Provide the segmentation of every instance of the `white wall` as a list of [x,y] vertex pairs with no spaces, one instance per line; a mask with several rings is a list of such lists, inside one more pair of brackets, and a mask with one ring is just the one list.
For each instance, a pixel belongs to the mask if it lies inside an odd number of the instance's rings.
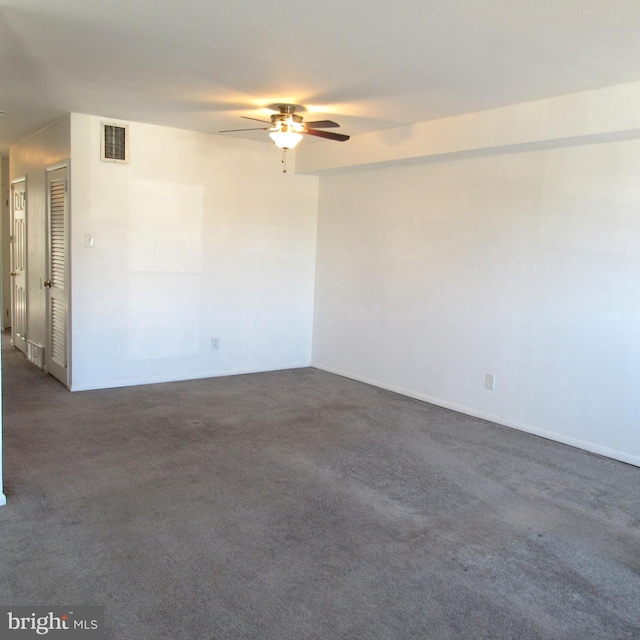
[[[640,340],[640,179],[640,141],[633,140],[402,166],[362,169],[322,177],[320,191],[313,364],[318,367],[640,465]],[[487,371],[496,375],[495,391],[483,388]]]
[[68,159],[70,152],[70,117],[67,115],[41,131],[12,146],[10,150],[10,169],[11,181],[26,176],[27,204],[27,338],[41,345],[47,345],[46,309],[46,290],[43,286],[46,276],[47,263],[46,258],[47,245],[46,226],[46,167]]
[[[72,389],[87,389],[295,367],[309,366],[311,356],[318,177],[281,173],[280,154],[274,145],[130,122],[130,163],[125,165],[99,162],[100,118],[72,113],[72,344]],[[85,248],[85,235],[93,235],[95,248]],[[219,350],[211,350],[211,336],[220,338]]]

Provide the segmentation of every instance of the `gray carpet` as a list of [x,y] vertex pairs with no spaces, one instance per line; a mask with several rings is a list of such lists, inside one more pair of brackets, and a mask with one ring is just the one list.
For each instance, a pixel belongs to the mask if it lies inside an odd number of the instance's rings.
[[100,605],[106,607],[107,638],[144,640],[469,639],[619,640],[640,638],[640,469],[315,370],[307,369],[73,394],[33,367],[16,350],[4,348],[5,477],[9,504],[1,509],[0,605]]

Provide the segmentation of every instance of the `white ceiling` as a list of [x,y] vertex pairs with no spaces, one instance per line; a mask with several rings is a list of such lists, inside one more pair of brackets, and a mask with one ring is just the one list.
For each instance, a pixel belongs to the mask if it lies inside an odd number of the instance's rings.
[[[211,132],[251,125],[239,116],[268,117],[268,105],[284,102],[306,105],[306,119],[332,118],[342,124],[342,132],[352,135],[535,99],[640,80],[640,0],[326,0],[319,2],[276,3],[248,0],[0,0],[0,111],[0,151],[69,111]],[[266,139],[263,131],[227,135]]]

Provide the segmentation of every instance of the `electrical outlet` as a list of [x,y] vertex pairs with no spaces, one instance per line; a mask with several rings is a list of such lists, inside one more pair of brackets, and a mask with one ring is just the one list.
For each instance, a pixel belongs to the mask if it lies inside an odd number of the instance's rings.
[[220,341],[218,337],[211,337],[211,349],[215,350],[218,349],[219,349],[219,345]]
[[491,373],[486,373],[485,378],[485,388],[490,390],[494,390],[495,388],[495,374]]

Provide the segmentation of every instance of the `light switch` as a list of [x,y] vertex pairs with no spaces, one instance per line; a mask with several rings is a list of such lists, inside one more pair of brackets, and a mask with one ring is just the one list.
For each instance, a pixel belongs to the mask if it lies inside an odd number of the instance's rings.
[[85,247],[88,248],[94,248],[95,244],[94,243],[94,236],[91,234],[85,234]]

